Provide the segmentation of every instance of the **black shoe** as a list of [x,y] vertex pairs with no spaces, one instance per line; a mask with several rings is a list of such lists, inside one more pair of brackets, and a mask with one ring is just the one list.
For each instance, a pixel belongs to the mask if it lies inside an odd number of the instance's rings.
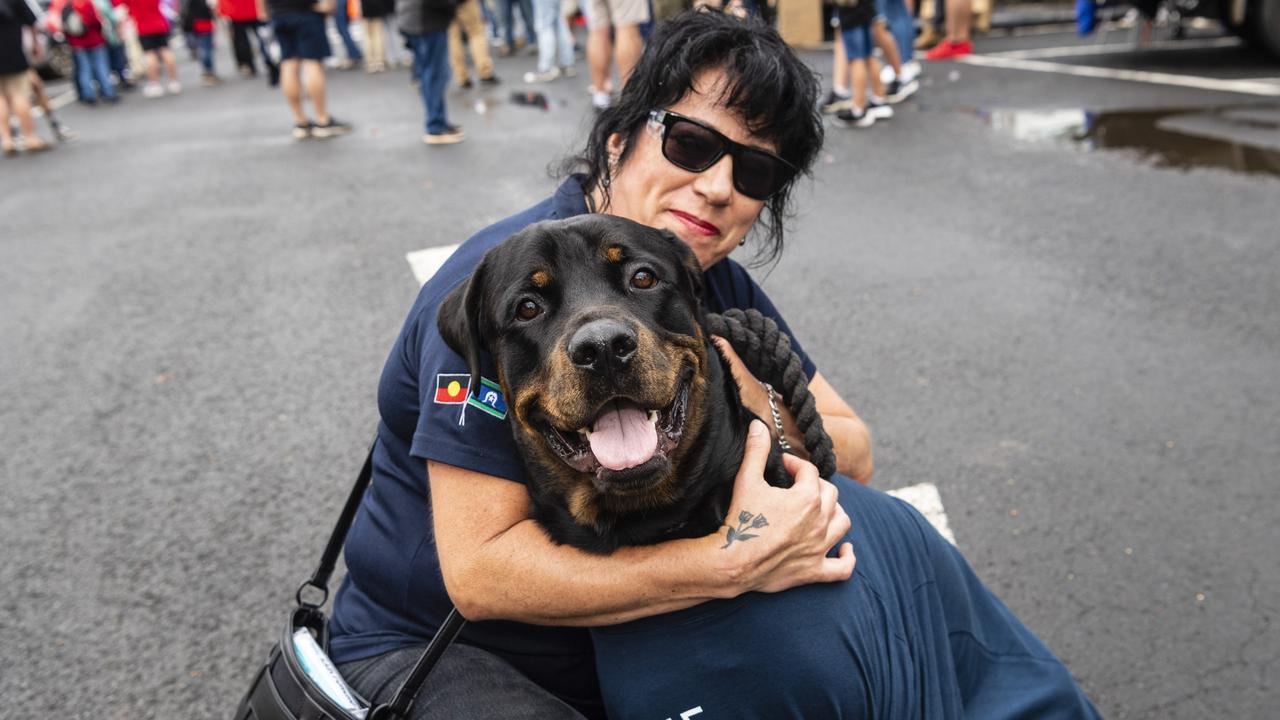
[[342,122],[331,116],[326,123],[313,123],[311,127],[311,133],[313,137],[320,138],[328,138],[346,134],[352,131],[352,125]]
[[827,93],[820,106],[822,114],[833,114],[849,105],[850,98],[840,96],[833,90]]
[[890,105],[884,102],[876,102],[868,99],[868,104],[865,113],[877,121],[891,119],[894,115],[894,110]]
[[437,133],[429,133],[423,136],[423,143],[430,145],[440,145],[455,144],[461,142],[465,139],[465,133],[461,127],[450,125],[443,132]]
[[273,63],[268,65],[269,86],[274,87],[278,86],[280,78],[280,67],[276,64]]
[[867,128],[873,125],[876,119],[875,116],[865,111],[855,111],[854,109],[846,107],[838,111],[833,117],[833,123],[841,127]]
[[458,88],[464,90],[469,90],[474,86],[473,82],[469,77],[465,81],[458,83]]
[[490,76],[480,78],[480,84],[487,86],[494,86],[499,85],[501,81],[495,74]]
[[292,132],[294,139],[300,140],[304,140],[312,136],[312,128],[314,127],[314,123],[310,121],[304,122],[306,123],[295,124]]
[[889,103],[895,104],[904,101],[918,90],[919,86],[918,81],[912,80],[907,83],[902,83],[897,79],[895,79],[886,86],[886,98]]

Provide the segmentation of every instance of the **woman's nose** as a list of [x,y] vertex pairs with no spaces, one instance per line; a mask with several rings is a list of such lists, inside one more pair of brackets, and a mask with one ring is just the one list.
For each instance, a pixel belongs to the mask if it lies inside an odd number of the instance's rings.
[[726,154],[711,167],[696,176],[694,190],[704,196],[709,204],[716,205],[725,205],[730,201],[733,191],[733,164],[732,156]]

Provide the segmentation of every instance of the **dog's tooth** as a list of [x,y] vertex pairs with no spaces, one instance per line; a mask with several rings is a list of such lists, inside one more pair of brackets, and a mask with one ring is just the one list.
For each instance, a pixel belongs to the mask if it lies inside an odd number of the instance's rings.
[[648,412],[648,420],[651,425],[656,425],[659,419],[659,413],[653,409]]

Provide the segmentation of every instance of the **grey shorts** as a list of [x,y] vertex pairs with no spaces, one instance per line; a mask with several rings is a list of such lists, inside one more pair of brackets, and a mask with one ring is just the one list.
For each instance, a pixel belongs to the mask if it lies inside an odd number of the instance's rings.
[[648,0],[586,0],[586,13],[590,29],[615,26],[639,25],[649,21],[650,17]]

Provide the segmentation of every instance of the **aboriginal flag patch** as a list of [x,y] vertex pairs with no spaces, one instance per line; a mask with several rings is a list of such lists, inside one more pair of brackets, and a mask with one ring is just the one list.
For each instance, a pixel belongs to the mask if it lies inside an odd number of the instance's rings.
[[440,404],[466,404],[471,378],[470,374],[438,374],[434,402]]

